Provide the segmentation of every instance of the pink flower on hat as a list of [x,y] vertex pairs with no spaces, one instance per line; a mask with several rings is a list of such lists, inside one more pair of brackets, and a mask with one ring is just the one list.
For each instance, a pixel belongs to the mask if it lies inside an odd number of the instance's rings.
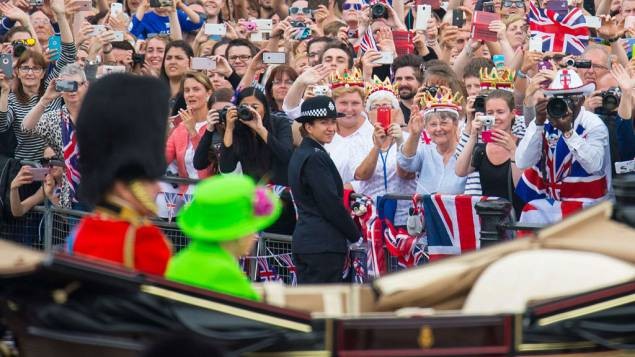
[[274,206],[267,193],[267,190],[264,188],[258,188],[255,190],[254,207],[254,216],[268,216],[273,212]]

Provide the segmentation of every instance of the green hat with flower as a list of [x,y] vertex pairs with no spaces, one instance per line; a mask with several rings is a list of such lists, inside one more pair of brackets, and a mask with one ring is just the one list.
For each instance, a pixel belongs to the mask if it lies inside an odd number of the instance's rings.
[[274,223],[281,214],[281,204],[279,198],[267,188],[256,185],[251,177],[235,174],[219,175],[203,180],[196,186],[192,201],[181,210],[178,215],[177,224],[188,237],[197,240],[215,242],[235,240],[264,229]]

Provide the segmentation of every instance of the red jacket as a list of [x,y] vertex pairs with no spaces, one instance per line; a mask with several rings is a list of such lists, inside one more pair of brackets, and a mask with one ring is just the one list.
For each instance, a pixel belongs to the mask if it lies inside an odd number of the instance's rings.
[[167,267],[168,262],[172,255],[172,246],[158,228],[150,224],[142,222],[136,223],[126,220],[99,214],[93,214],[83,218],[76,229],[71,234],[67,242],[69,253],[87,256],[121,264],[131,269],[135,269],[148,274],[163,275]]

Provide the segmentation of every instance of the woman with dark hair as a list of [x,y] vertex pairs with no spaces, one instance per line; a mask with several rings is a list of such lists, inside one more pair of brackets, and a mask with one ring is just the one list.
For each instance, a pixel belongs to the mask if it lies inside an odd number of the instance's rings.
[[[224,173],[233,172],[240,162],[242,172],[258,181],[263,181],[277,185],[288,186],[288,164],[293,151],[293,147],[290,122],[286,118],[271,114],[267,99],[261,91],[253,87],[248,87],[239,93],[236,101],[238,107],[229,108],[226,115],[226,126],[220,153],[220,171]],[[292,204],[289,197],[281,196],[284,204],[282,218],[267,231],[276,233],[291,234],[295,222]]]
[[265,85],[265,92],[269,100],[269,104],[272,111],[274,113],[282,112],[282,105],[288,91],[291,86],[298,76],[297,72],[290,65],[279,65],[271,71]]
[[155,76],[162,72],[164,58],[166,53],[166,49],[168,44],[168,39],[163,36],[155,36],[150,38],[146,41],[145,54],[145,61],[144,65],[147,69],[145,73]]
[[173,115],[177,114],[179,109],[183,109],[186,107],[183,95],[180,91],[181,87],[181,83],[184,76],[190,69],[191,63],[191,59],[194,55],[191,47],[186,41],[177,40],[169,43],[165,49],[165,54],[161,68],[161,78],[169,84],[171,96],[170,101],[170,109]]
[[[472,172],[479,171],[482,190],[482,195],[505,198],[513,203],[517,219],[521,212],[523,204],[521,199],[515,194],[515,188],[522,174],[522,170],[516,166],[515,153],[519,139],[512,132],[512,127],[516,118],[513,112],[514,106],[514,100],[512,92],[498,89],[490,93],[485,100],[485,108],[487,116],[477,116],[472,123],[470,137],[458,158],[455,170],[458,176],[464,177]],[[490,128],[485,127],[486,118],[494,120]],[[478,136],[482,136],[484,144],[477,144]]]
[[[226,88],[222,88],[214,91],[210,98],[210,109],[207,115],[207,128],[196,150],[193,160],[193,165],[196,170],[204,170],[211,166],[212,173],[217,173],[219,169],[218,166],[221,146],[222,146],[225,129],[226,109],[232,106],[233,90]],[[220,117],[223,113],[223,118]]]
[[[10,88],[10,80],[5,73],[0,72],[0,134],[10,130],[15,134],[17,145],[14,149],[14,157],[18,159],[37,160],[42,158],[45,146],[44,140],[40,138],[22,130],[22,121],[29,111],[36,105],[48,86],[59,74],[62,68],[75,61],[77,51],[70,26],[66,18],[64,0],[53,0],[50,5],[57,18],[61,36],[61,52],[60,57],[50,71],[47,72],[48,64],[43,56],[37,51],[27,50],[19,57],[14,66],[14,74],[16,78],[13,89]],[[51,110],[60,109],[63,101],[59,98],[48,105]]]

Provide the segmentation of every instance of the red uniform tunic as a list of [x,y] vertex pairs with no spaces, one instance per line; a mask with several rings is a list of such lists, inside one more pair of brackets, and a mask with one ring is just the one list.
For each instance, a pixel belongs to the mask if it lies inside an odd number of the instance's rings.
[[163,275],[172,254],[172,247],[163,234],[158,228],[143,220],[137,219],[129,220],[107,214],[96,213],[92,215],[84,217],[69,238],[67,242],[69,253],[93,257],[121,264],[129,268],[156,275]]

